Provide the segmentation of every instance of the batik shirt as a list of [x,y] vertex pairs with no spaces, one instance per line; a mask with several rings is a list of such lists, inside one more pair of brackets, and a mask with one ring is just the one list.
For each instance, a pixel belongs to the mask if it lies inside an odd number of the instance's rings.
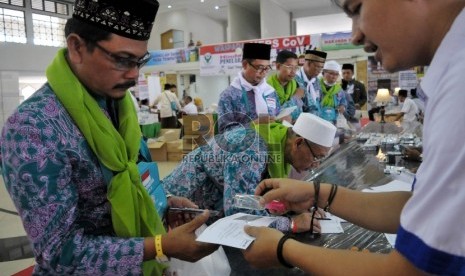
[[1,139],[3,163],[3,176],[8,191],[20,215],[26,232],[32,244],[36,265],[33,274],[46,275],[125,275],[142,273],[143,249],[143,238],[117,238],[113,231],[109,203],[107,199],[107,185],[104,174],[99,163],[82,134],[48,85],[44,86],[23,103],[18,108],[8,119],[3,130]]
[[[226,90],[221,93],[218,105],[218,124],[219,132],[221,133],[227,130],[238,127],[249,127],[250,122],[258,118],[257,111],[256,113],[255,97],[253,91],[242,91],[230,85]],[[268,114],[271,116],[276,116],[280,113],[281,108],[277,94],[274,92],[264,96],[265,100],[268,104],[267,98],[271,99],[275,106],[268,105]]]
[[[296,73],[295,80],[297,81],[299,88],[304,89],[305,93],[302,99],[303,103],[303,112],[311,113],[317,116],[320,116],[320,110],[321,88],[317,78],[312,78],[313,83],[309,84],[310,80],[306,76],[303,67]],[[315,101],[312,96],[312,92],[310,91],[311,87],[312,86],[314,90],[316,95]]]
[[[256,131],[250,128],[236,128],[216,136],[207,144],[189,153],[173,172],[161,181],[165,190],[174,195],[189,198],[201,208],[220,211],[220,215],[212,220],[239,212],[265,216],[269,214],[265,211],[254,211],[236,208],[233,203],[234,195],[239,194],[248,194],[253,195],[260,181],[267,178],[267,163],[268,157],[267,146],[265,142]],[[288,231],[290,222],[287,217],[280,217],[274,226],[281,231]]]

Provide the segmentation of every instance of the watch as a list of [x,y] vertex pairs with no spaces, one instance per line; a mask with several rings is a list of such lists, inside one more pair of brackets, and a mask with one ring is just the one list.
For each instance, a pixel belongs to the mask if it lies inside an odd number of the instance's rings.
[[162,243],[161,239],[162,235],[156,235],[155,238],[155,242],[156,258],[155,256],[156,261],[160,263],[164,263],[169,262],[169,258],[165,255],[164,254],[162,248]]

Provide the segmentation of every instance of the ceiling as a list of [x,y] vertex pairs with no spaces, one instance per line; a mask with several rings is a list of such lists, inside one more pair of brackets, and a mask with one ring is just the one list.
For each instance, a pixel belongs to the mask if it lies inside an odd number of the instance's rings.
[[[159,13],[169,12],[175,10],[182,10],[186,9],[203,15],[219,21],[227,21],[229,3],[232,2],[259,14],[260,12],[260,0],[202,0],[181,0],[158,0],[160,4]],[[285,10],[292,13],[292,17],[296,18],[336,13],[340,13],[342,11],[333,4],[331,0],[261,0],[264,2],[272,1],[280,6]],[[216,5],[219,9],[214,9]],[[171,8],[167,7],[171,4]]]

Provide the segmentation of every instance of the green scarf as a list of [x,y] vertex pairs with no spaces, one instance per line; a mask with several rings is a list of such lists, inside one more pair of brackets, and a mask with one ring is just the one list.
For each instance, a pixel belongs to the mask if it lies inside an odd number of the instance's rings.
[[256,124],[254,127],[255,129],[265,141],[268,147],[268,156],[270,161],[268,164],[268,172],[271,178],[288,178],[289,173],[291,168],[290,164],[285,163],[284,157],[284,153],[287,137],[287,128],[280,123],[271,123],[269,124]]
[[323,78],[320,79],[321,88],[323,93],[323,97],[321,103],[322,103],[322,107],[335,107],[334,96],[335,95],[342,89],[340,85],[338,84],[333,85],[329,90],[327,90]]
[[[117,131],[112,123],[100,108],[96,100],[88,93],[86,89],[78,80],[70,68],[65,57],[67,49],[61,49],[47,69],[46,74],[49,83],[58,98],[70,115],[84,136],[90,147],[101,163],[110,170],[117,173],[112,177],[106,194],[111,205],[111,214],[114,231],[120,237],[152,237],[158,234],[164,234],[165,230],[156,210],[152,200],[142,184],[136,163],[138,156],[141,134],[134,106],[129,94],[118,102],[119,129]],[[143,263],[144,275],[161,275],[165,266],[154,261],[148,261]]]
[[284,89],[279,80],[277,74],[275,74],[268,78],[267,83],[273,87],[276,91],[281,105],[290,100],[290,98],[294,95],[297,88],[297,83],[294,79],[287,83],[286,90],[285,92]]

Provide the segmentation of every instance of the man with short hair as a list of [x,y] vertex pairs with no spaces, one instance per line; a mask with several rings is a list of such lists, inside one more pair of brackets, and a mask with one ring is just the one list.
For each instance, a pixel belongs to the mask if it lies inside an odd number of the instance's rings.
[[295,78],[298,83],[300,88],[304,89],[303,108],[303,112],[308,112],[318,116],[320,116],[320,105],[319,105],[321,97],[321,87],[317,77],[322,70],[326,59],[327,53],[322,51],[314,50],[306,50],[305,57],[305,63],[296,74]]
[[178,128],[177,112],[182,109],[182,108],[176,96],[172,91],[172,84],[166,83],[164,86],[164,91],[155,99],[154,105],[159,105],[161,125],[162,128]]
[[184,104],[185,104],[182,110],[184,114],[198,114],[197,108],[195,104],[193,102],[192,97],[188,96],[187,95],[184,99]]
[[292,112],[291,117],[292,121],[295,121],[302,111],[303,104],[302,99],[304,92],[302,88],[299,88],[297,81],[295,80],[296,72],[300,69],[298,65],[298,58],[296,54],[287,50],[283,50],[278,53],[276,60],[276,65],[277,73],[269,77],[267,81],[276,91],[282,108],[296,106],[297,108]]
[[275,90],[265,80],[266,74],[271,70],[270,59],[271,45],[258,43],[244,43],[243,50],[242,69],[238,74],[229,87],[221,93],[218,105],[218,129],[219,133],[237,127],[249,127],[251,121],[263,121],[267,122],[280,113],[280,105],[278,97]]
[[354,78],[354,65],[349,63],[344,63],[342,66],[342,83],[341,88],[345,91],[351,96],[354,102],[356,110],[360,110],[363,105],[367,102],[367,95],[365,85]]
[[[367,193],[340,187],[331,198],[331,213],[370,230],[397,234],[394,248],[387,254],[353,252],[349,250],[335,250],[306,244],[290,239],[273,229],[248,227],[244,230],[256,239],[243,253],[253,267],[268,268],[285,264],[298,267],[308,274],[315,275],[465,275],[465,221],[464,217],[465,201],[465,151],[461,145],[465,137],[464,110],[465,94],[462,90],[465,85],[465,16],[465,0],[409,1],[375,0],[331,0],[339,5],[352,20],[352,41],[374,55],[387,72],[407,70],[415,66],[429,66],[417,92],[420,98],[425,99],[425,112],[423,150],[423,161],[418,170],[410,192],[391,192]],[[333,186],[329,184],[321,184],[317,193],[311,183],[283,180],[267,180],[260,184],[256,192],[268,191],[265,195],[265,203],[275,199],[282,201],[293,211],[307,210],[315,204],[316,194],[319,200],[316,204],[320,207],[326,206]]]
[[394,117],[394,121],[398,121],[402,118],[402,124],[403,128],[407,130],[413,128],[415,124],[414,124],[417,120],[417,116],[419,112],[417,106],[413,100],[407,97],[408,91],[404,89],[400,89],[398,93],[398,97],[399,101],[402,105],[401,111],[397,113],[386,114],[385,117]]
[[[208,219],[208,211],[192,221],[167,233],[151,199],[141,182],[137,165],[142,136],[133,104],[128,89],[136,84],[140,68],[150,59],[147,44],[159,4],[153,0],[137,0],[129,2],[122,0],[76,0],[74,7],[73,17],[68,20],[65,27],[67,48],[59,50],[46,71],[47,83],[17,108],[7,121],[2,131],[1,140],[2,169],[6,187],[18,211],[33,249],[35,260],[34,275],[162,275],[168,256],[190,261],[196,261],[216,250],[216,246],[196,242],[195,230]],[[186,199],[175,198],[167,200],[170,206],[196,206]]]
[[[243,212],[259,215],[268,215],[266,211],[254,211],[236,208],[233,203],[235,194],[252,194],[260,180],[271,178],[287,178],[292,167],[299,173],[318,167],[322,158],[326,156],[334,141],[336,127],[330,123],[312,114],[302,113],[293,127],[286,127],[279,123],[263,124],[257,124],[252,128],[235,128],[216,136],[206,144],[189,153],[172,173],[161,181],[167,191],[174,195],[186,197],[201,207],[219,211],[220,216]],[[298,233],[310,230],[310,217],[308,212],[303,214],[289,217],[280,217],[275,226],[280,231],[291,231],[291,221],[295,221]]]

